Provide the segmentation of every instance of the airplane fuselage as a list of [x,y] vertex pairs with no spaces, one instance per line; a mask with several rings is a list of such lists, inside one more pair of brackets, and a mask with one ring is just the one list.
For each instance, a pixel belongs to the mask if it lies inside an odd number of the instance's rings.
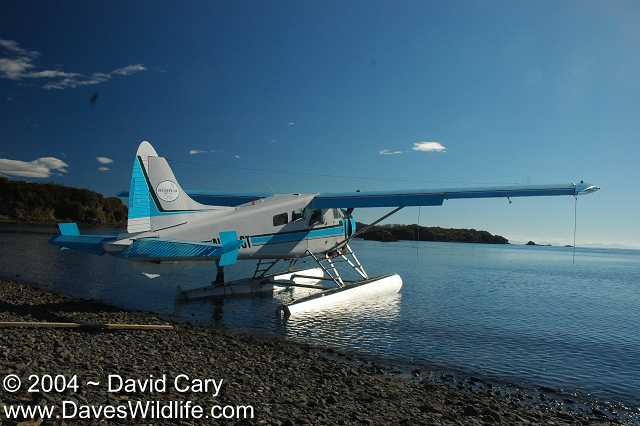
[[[307,207],[316,194],[286,194],[260,199],[226,210],[178,212],[154,218],[155,229],[137,234],[121,234],[108,251],[115,252],[136,240],[154,239],[168,241],[179,241],[218,245],[222,243],[219,233],[231,230],[235,231],[239,239],[243,241],[238,254],[239,259],[292,259],[306,256],[308,252],[321,253],[328,250],[349,237],[355,230],[355,219],[345,217],[341,209],[312,209]],[[160,261],[167,260],[175,261],[212,260],[204,256],[197,255],[173,256],[168,260],[162,252],[154,257],[151,252],[137,260]],[[163,218],[167,219],[167,227],[163,226]]]

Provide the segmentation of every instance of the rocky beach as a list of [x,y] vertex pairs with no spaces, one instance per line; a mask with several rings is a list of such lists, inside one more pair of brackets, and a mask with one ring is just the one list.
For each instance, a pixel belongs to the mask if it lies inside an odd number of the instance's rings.
[[[57,392],[27,392],[25,385],[15,393],[0,390],[0,405],[61,406],[65,400],[72,407],[118,405],[139,401],[152,401],[199,404],[204,407],[219,406],[253,406],[253,418],[223,420],[225,424],[453,424],[606,424],[631,422],[633,418],[616,415],[616,407],[579,401],[556,395],[552,389],[522,389],[512,386],[501,386],[470,377],[416,370],[406,372],[349,354],[292,342],[276,337],[266,337],[176,323],[172,329],[155,331],[33,328],[4,328],[0,330],[0,376],[15,374],[28,384],[30,375],[63,375],[68,378],[77,375],[79,388]],[[128,324],[169,324],[153,313],[129,312],[93,301],[73,299],[23,283],[5,280],[0,282],[0,322],[22,321],[73,322],[85,324],[121,323]],[[143,383],[165,377],[168,384],[162,389],[141,387],[111,390],[105,388],[111,374]],[[3,424],[41,424],[43,419],[6,419],[6,411],[0,410]],[[211,387],[205,392],[199,387],[186,388],[195,379],[210,379],[221,388]],[[167,419],[155,419],[144,423],[163,424],[197,424],[204,420],[185,419],[178,421]],[[145,422],[130,419],[83,420],[88,423]],[[43,424],[64,423],[64,419],[45,420]],[[179,375],[184,380],[179,384],[173,381]],[[86,385],[88,381],[103,384],[99,386]]]

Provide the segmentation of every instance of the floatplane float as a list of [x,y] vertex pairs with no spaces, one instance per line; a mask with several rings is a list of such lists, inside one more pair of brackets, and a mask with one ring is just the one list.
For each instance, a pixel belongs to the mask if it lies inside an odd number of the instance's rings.
[[[249,194],[232,194],[185,191],[178,182],[165,158],[158,155],[150,143],[144,141],[139,145],[134,159],[129,191],[120,195],[128,198],[128,219],[126,232],[115,235],[81,235],[76,223],[62,223],[58,225],[60,233],[49,241],[56,246],[90,252],[99,255],[108,254],[134,261],[159,262],[210,261],[216,265],[216,278],[209,286],[179,292],[181,298],[190,299],[274,294],[289,288],[307,288],[311,294],[281,305],[286,316],[336,304],[400,291],[403,283],[398,273],[370,277],[349,244],[353,238],[365,231],[367,227],[357,230],[353,213],[356,208],[388,207],[393,209],[368,226],[375,225],[407,206],[442,206],[445,200],[477,198],[504,198],[546,196],[576,196],[596,192],[599,187],[582,182],[556,185],[504,186],[477,188],[335,193]],[[224,278],[224,268],[234,264],[239,259],[257,260],[255,271],[250,278],[228,282]],[[301,269],[295,266],[302,261],[311,261],[314,267]]]

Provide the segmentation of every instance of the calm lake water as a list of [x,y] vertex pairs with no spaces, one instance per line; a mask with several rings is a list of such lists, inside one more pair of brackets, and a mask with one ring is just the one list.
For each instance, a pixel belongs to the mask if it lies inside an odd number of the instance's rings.
[[[458,369],[489,378],[554,387],[589,394],[596,398],[624,401],[633,405],[640,405],[640,250],[578,249],[574,266],[571,249],[564,248],[416,242],[385,243],[356,241],[352,245],[370,274],[398,272],[405,282],[400,294],[282,321],[276,314],[281,299],[260,298],[180,304],[175,301],[176,287],[193,288],[208,284],[214,276],[214,267],[208,264],[168,265],[135,264],[107,256],[101,257],[60,250],[47,244],[48,235],[13,231],[6,227],[0,227],[0,276],[25,280],[74,296],[98,299],[127,309],[150,310],[171,318],[210,324],[214,326],[284,335],[293,339],[346,349],[399,362]],[[254,264],[242,262],[227,270],[227,280],[250,275]],[[155,280],[146,279],[141,272],[161,274]],[[286,300],[290,294],[278,296]]]

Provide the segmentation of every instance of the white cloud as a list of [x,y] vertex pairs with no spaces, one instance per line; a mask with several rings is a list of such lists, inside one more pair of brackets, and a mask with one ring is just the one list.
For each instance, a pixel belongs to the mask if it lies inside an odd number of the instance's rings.
[[97,168],[98,171],[103,173],[106,172],[110,171],[111,169],[109,167],[101,166]]
[[33,64],[31,64],[31,60],[28,58],[0,58],[0,77],[7,79],[14,80],[19,80],[26,74],[29,69],[33,68]]
[[240,159],[240,155],[237,155],[237,154],[233,156],[235,159]]
[[210,153],[215,153],[222,152],[221,150],[215,149],[208,150],[194,149],[190,149],[189,152],[190,155],[196,155]]
[[63,173],[67,172],[66,168],[69,166],[65,162],[55,157],[43,157],[33,161],[36,163],[44,166],[49,168],[49,169],[58,171]]
[[101,164],[110,164],[114,162],[114,160],[108,157],[100,156],[99,156],[95,159]]
[[403,153],[404,152],[400,150],[396,150],[384,149],[382,150],[380,150],[379,153],[381,155],[398,155]]
[[60,174],[67,173],[68,164],[58,158],[52,157],[42,157],[30,162],[7,159],[0,159],[0,174],[11,176],[38,178],[45,178],[50,177],[52,173],[56,173]]
[[144,65],[140,64],[132,64],[134,65],[130,65],[120,68],[116,69],[111,72],[111,74],[117,75],[126,76],[139,72],[147,70],[147,69]]
[[440,143],[435,141],[423,141],[414,143],[413,150],[417,151],[426,152],[446,152],[446,147]]
[[33,79],[40,79],[47,80],[42,87],[48,90],[59,90],[99,84],[110,80],[115,76],[127,76],[147,69],[143,64],[134,64],[115,69],[109,72],[97,72],[87,75],[75,72],[68,72],[56,69],[39,69],[34,62],[41,54],[36,51],[30,51],[23,48],[15,41],[0,39],[0,73],[0,78],[12,80]]
[[34,58],[40,55],[40,53],[36,51],[29,51],[20,47],[18,43],[12,40],[0,39],[0,46],[6,50],[19,56]]
[[[147,70],[144,66],[140,69],[138,65],[133,65],[118,69],[107,73],[97,72],[87,76],[81,74],[65,73],[72,76],[63,78],[59,80],[53,80],[48,82],[42,86],[44,89],[51,90],[60,90],[68,88],[74,88],[99,84],[111,80],[114,75],[126,76],[137,72]],[[125,73],[122,71],[130,67],[134,67],[136,68]]]
[[56,70],[44,70],[42,71],[32,72],[24,75],[23,77],[32,78],[71,78],[80,77],[82,74],[74,73],[70,73],[62,71]]

